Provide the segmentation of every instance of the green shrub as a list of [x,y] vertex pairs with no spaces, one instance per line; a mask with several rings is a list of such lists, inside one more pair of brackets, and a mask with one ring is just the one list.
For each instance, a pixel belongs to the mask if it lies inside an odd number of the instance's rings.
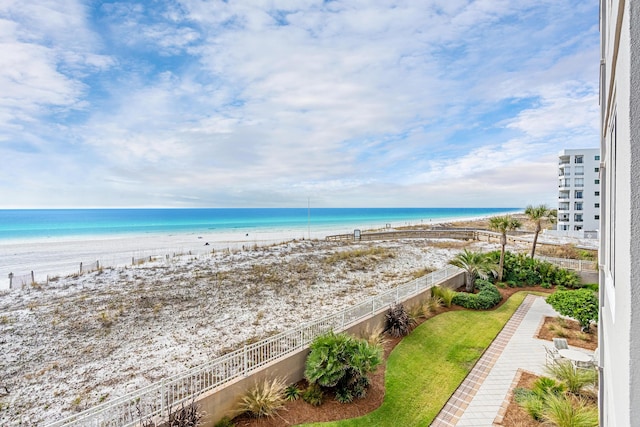
[[[524,254],[516,254],[506,251],[504,264],[503,279],[510,287],[537,286],[551,287],[553,285],[559,285],[571,288],[576,288],[580,287],[580,278],[576,272],[564,269],[556,266],[548,262],[532,258]],[[500,256],[500,251],[494,251],[489,253],[490,258],[497,262]]]
[[394,337],[402,337],[408,335],[415,324],[415,321],[411,318],[402,304],[396,304],[391,306],[385,317],[386,321],[385,331]]
[[255,417],[262,417],[267,416],[272,417],[280,410],[284,408],[285,398],[284,392],[286,387],[284,380],[277,378],[267,379],[257,384],[243,396],[237,406],[236,413],[247,413]]
[[286,387],[284,391],[284,395],[286,399],[286,400],[293,401],[297,400],[300,397],[301,393],[300,389],[297,385],[293,384]]
[[313,406],[319,406],[323,403],[324,399],[324,393],[318,384],[310,384],[308,388],[302,393],[302,399]]
[[580,324],[584,332],[588,332],[590,323],[598,320],[598,315],[599,307],[597,295],[592,290],[586,289],[579,289],[577,290],[559,290],[546,298],[546,301],[557,311],[561,314],[577,320]]
[[337,334],[329,332],[315,338],[310,347],[310,352],[307,358],[304,375],[310,384],[316,384],[322,387],[335,388],[337,396],[347,396],[347,391],[353,395],[363,395],[357,388],[365,381],[368,386],[367,374],[374,370],[382,362],[382,349],[378,346],[371,345],[367,341],[344,334]]
[[478,294],[473,294],[462,292],[457,292],[452,301],[455,304],[469,309],[484,310],[495,307],[502,299],[502,297],[496,286],[490,282],[485,280],[480,279],[476,281],[476,286],[479,290]]

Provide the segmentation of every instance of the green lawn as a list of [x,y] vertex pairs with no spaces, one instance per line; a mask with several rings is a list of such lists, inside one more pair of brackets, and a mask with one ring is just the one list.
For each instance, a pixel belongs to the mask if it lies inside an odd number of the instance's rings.
[[384,401],[380,408],[365,416],[336,422],[307,424],[307,426],[390,426],[426,426],[430,424],[451,395],[466,376],[482,353],[491,343],[524,299],[527,292],[518,292],[499,308],[493,311],[456,311],[444,313],[427,320],[399,343],[388,358],[385,382],[386,389]]

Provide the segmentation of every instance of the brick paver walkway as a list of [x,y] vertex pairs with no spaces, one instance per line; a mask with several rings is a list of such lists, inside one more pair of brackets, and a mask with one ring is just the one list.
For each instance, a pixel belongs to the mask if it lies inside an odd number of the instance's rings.
[[544,316],[557,316],[556,312],[540,297],[528,295],[505,326],[443,408],[431,425],[435,427],[466,426],[488,427],[493,425],[495,419],[503,414],[503,405],[518,370],[523,369],[539,374],[543,373],[545,360],[544,341],[533,338]]

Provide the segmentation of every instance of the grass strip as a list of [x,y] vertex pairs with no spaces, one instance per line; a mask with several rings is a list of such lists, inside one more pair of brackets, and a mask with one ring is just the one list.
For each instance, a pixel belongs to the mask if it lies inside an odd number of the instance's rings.
[[443,313],[426,321],[400,342],[388,357],[385,381],[386,390],[383,404],[376,410],[362,417],[333,422],[306,424],[306,426],[337,426],[342,427],[367,426],[388,427],[403,426],[429,426],[440,410],[473,367],[484,351],[491,343],[525,298],[528,292],[518,292],[500,307],[492,311],[455,311]]

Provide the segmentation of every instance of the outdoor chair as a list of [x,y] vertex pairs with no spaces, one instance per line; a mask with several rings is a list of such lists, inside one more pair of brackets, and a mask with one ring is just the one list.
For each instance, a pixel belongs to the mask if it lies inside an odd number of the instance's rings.
[[546,365],[555,364],[561,362],[564,358],[559,354],[557,349],[555,348],[551,348],[545,345],[543,345],[545,349],[546,355],[545,363]]
[[569,348],[567,340],[564,338],[553,338],[554,347],[558,350],[567,349]]

